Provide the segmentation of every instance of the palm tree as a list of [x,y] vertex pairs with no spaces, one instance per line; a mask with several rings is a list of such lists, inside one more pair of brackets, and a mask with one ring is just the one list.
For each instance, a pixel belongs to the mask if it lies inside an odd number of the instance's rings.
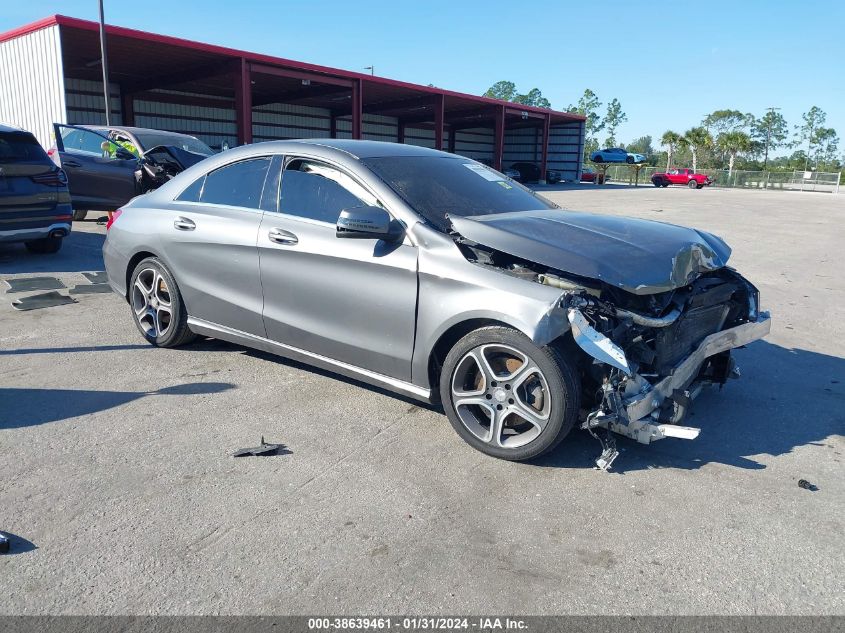
[[749,135],[741,131],[731,131],[720,134],[717,138],[716,142],[719,148],[726,152],[729,156],[729,179],[732,174],[736,157],[740,153],[748,152],[752,147],[752,141]]
[[712,147],[713,143],[713,138],[709,131],[704,127],[698,126],[686,131],[683,137],[680,141],[681,145],[689,148],[692,155],[693,171],[697,173],[697,166],[698,152],[705,148]]
[[672,158],[676,147],[681,143],[682,139],[681,135],[668,129],[661,137],[661,144],[667,147],[667,171],[671,168]]

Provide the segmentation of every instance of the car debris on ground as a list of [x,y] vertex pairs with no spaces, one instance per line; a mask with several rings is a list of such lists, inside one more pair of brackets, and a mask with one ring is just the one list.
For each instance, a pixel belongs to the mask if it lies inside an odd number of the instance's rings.
[[20,298],[13,300],[11,304],[14,309],[21,311],[26,311],[69,304],[78,302],[73,298],[55,291],[53,291]]
[[55,277],[30,277],[26,278],[4,279],[5,283],[9,286],[7,293],[26,292],[40,290],[52,290],[63,289],[67,287],[62,281]]
[[233,453],[232,457],[257,456],[267,456],[291,454],[291,452],[284,444],[266,443],[263,435],[261,439],[260,445],[256,447],[244,448],[240,449]]

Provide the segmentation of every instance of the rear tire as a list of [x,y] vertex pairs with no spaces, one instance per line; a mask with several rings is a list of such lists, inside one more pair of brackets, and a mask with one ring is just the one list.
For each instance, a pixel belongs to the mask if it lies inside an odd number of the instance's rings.
[[604,159],[600,156],[596,156],[593,160],[594,163],[603,163],[604,161]]
[[553,450],[569,433],[577,420],[580,403],[580,385],[572,363],[555,346],[539,347],[523,334],[508,327],[489,326],[471,332],[458,341],[448,354],[443,364],[439,385],[442,404],[451,424],[461,438],[477,450],[493,457],[514,461],[528,460]]
[[141,333],[148,342],[154,346],[169,348],[187,344],[197,337],[188,327],[187,320],[188,316],[176,282],[169,270],[157,257],[143,259],[136,267],[132,274],[128,294],[133,320]]
[[652,180],[654,186],[656,187],[660,187],[664,186],[662,181],[660,178],[656,178]]
[[73,213],[73,217],[72,215],[74,221],[82,221],[86,219],[87,215],[87,210],[74,210]]
[[61,249],[63,238],[59,237],[49,237],[25,242],[25,247],[31,252],[37,254],[52,254],[57,252]]
[[698,186],[696,181],[694,180],[690,180],[688,183],[688,188],[692,189],[696,189]]

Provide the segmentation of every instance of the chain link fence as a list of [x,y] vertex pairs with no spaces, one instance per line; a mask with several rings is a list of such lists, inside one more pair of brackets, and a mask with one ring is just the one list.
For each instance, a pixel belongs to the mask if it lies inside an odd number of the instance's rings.
[[[832,193],[840,193],[841,173],[806,171],[778,172],[773,171],[721,170],[702,169],[697,172],[706,175],[712,179],[714,187],[827,192]],[[635,171],[630,165],[609,165],[607,172],[608,181],[617,183],[634,184]],[[639,184],[650,184],[652,174],[666,171],[661,167],[641,167],[639,177]]]

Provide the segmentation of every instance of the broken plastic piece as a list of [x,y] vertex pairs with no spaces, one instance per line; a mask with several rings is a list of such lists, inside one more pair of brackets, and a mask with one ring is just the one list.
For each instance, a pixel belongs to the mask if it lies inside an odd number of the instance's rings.
[[803,479],[798,480],[798,487],[814,492],[819,490],[818,487],[807,480]]
[[11,304],[14,309],[21,311],[26,311],[43,308],[76,303],[78,302],[71,297],[53,291],[21,298],[13,300]]
[[633,375],[623,350],[605,336],[594,329],[578,308],[570,308],[567,312],[575,342],[588,354],[597,360],[617,368],[629,376]]
[[90,284],[80,284],[73,287],[69,290],[69,294],[76,295],[83,294],[106,293],[111,292],[111,288],[109,284],[105,283],[94,283]]
[[94,272],[83,272],[82,275],[88,279],[92,284],[97,284],[106,283],[108,280],[107,273],[104,271],[98,271]]
[[233,457],[254,456],[260,456],[283,455],[291,453],[284,444],[280,444],[266,443],[262,435],[260,446],[256,447],[240,449],[233,453]]
[[596,461],[597,467],[601,470],[608,471],[619,454],[618,450],[614,447],[607,447]]
[[6,293],[24,292],[39,290],[53,290],[66,288],[65,284],[57,278],[53,277],[32,277],[28,278],[4,279],[9,288]]

